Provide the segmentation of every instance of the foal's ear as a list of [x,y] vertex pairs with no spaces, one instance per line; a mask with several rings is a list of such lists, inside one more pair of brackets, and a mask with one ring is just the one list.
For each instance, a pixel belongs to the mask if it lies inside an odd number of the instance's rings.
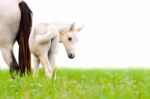
[[70,26],[70,30],[69,28],[70,32],[72,30],[74,30],[75,24],[75,22],[73,22]]
[[84,27],[84,25],[83,25],[77,28],[77,30],[78,32],[82,30]]
[[79,27],[77,30],[78,32],[82,30],[83,28],[84,27]]

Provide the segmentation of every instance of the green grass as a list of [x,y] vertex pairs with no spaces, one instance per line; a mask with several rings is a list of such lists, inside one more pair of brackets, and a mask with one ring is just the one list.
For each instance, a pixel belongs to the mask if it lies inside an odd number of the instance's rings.
[[138,69],[86,69],[58,69],[57,71],[57,75],[56,79],[52,81],[53,80],[46,79],[44,76],[44,71],[40,70],[38,79],[31,76],[17,77],[16,75],[15,80],[11,78],[8,71],[6,70],[0,70],[0,99],[150,99],[150,70]]

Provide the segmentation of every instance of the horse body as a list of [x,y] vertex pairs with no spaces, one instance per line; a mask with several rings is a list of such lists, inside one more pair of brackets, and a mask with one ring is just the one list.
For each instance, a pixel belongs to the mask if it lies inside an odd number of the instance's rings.
[[0,46],[1,48],[9,45],[10,46],[12,47],[13,45],[13,43],[16,37],[19,27],[21,14],[20,11],[18,4],[19,3],[15,0],[0,0],[0,2],[4,2],[2,3],[0,3]]
[[[21,50],[28,51],[29,51],[28,47],[28,35],[30,34],[30,30],[32,22],[31,15],[31,11],[27,5],[26,3],[21,0],[0,0],[0,47],[2,54],[3,57],[6,63],[10,68],[10,70],[12,73],[15,69],[17,72],[20,68],[21,74],[24,73],[25,73],[25,68],[26,70],[27,65],[30,65],[30,60],[29,55],[30,57],[29,53],[23,54],[22,54]],[[13,48],[15,41],[18,41],[19,47],[19,66],[14,56],[13,52]],[[23,57],[24,60],[20,59],[20,57]],[[24,17],[28,17],[30,19],[28,19]],[[24,42],[20,41],[23,40]],[[28,55],[28,60],[27,58]],[[26,12],[25,10],[26,8]],[[28,71],[30,71],[29,69]]]
[[51,24],[45,23],[41,23],[36,26],[35,27],[33,31],[30,36],[29,40],[29,44],[30,50],[34,57],[34,75],[36,76],[37,74],[40,62],[41,62],[43,67],[44,67],[45,74],[48,78],[52,76],[54,68],[55,62],[55,58],[57,50],[57,47],[59,43],[63,43],[63,45],[64,45],[69,58],[73,59],[75,55],[74,50],[74,44],[76,43],[77,39],[76,33],[74,33],[79,31],[79,28],[77,29],[74,28],[74,23],[70,25],[54,23],[49,23]]

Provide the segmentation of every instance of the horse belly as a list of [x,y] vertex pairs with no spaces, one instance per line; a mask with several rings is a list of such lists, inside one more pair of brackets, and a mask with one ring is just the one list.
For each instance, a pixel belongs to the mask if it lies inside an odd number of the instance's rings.
[[0,48],[12,47],[14,43],[14,41],[9,37],[4,36],[0,36]]

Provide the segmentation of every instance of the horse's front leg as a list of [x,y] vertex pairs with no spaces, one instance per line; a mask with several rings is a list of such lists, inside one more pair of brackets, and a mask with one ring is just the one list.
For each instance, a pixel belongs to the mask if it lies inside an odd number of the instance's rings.
[[14,55],[13,50],[12,48],[3,48],[1,49],[2,53],[2,57],[3,55],[4,60],[9,67],[10,69],[10,73],[13,73],[14,71],[18,72],[19,68],[19,67],[16,60]]

